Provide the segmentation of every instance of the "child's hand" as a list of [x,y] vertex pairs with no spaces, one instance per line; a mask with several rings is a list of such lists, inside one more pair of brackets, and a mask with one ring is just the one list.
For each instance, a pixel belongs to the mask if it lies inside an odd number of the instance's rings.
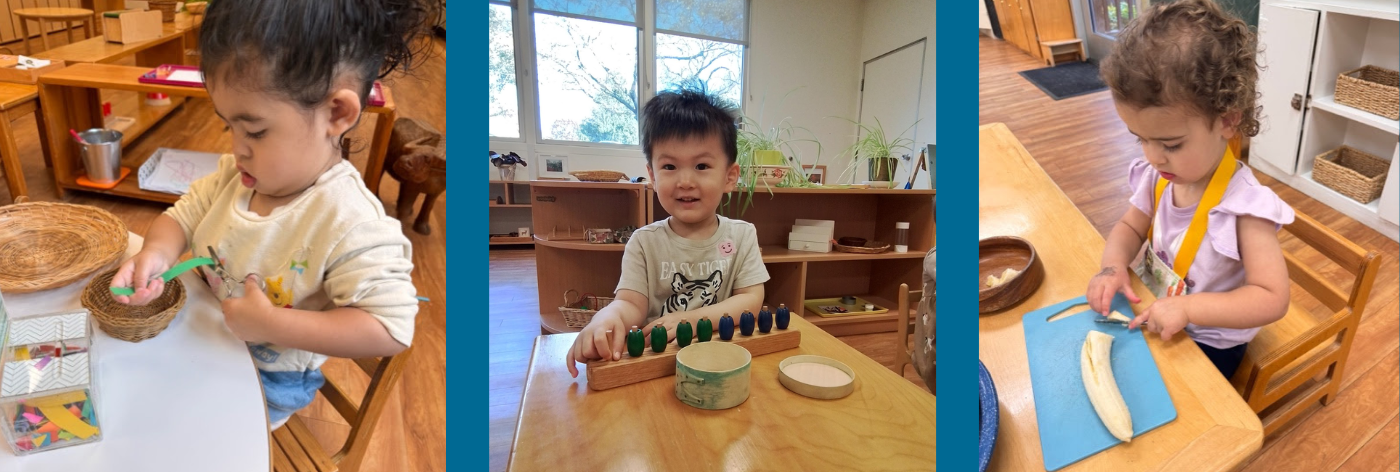
[[1175,334],[1183,330],[1189,322],[1188,309],[1189,300],[1187,296],[1174,296],[1159,299],[1152,304],[1143,313],[1132,320],[1129,324],[1129,330],[1145,324],[1148,331],[1160,333],[1162,341],[1168,341]]
[[1093,311],[1106,316],[1111,309],[1111,304],[1115,294],[1121,292],[1133,303],[1140,303],[1140,299],[1133,291],[1126,267],[1120,266],[1110,266],[1105,268],[1091,279],[1086,295],[1088,303]]
[[254,343],[267,341],[266,337],[261,330],[270,324],[264,320],[272,316],[274,307],[263,292],[253,275],[249,275],[244,282],[244,296],[240,298],[228,297],[222,303],[225,323],[237,338],[241,340]]
[[578,374],[576,363],[594,359],[603,359],[620,360],[622,355],[628,328],[616,310],[609,310],[605,309],[596,314],[590,322],[578,335],[573,346],[570,350],[566,360],[569,371],[572,377],[576,378]]
[[[693,327],[699,320],[692,320],[685,316],[684,312],[680,313],[674,313],[661,317],[642,328],[643,333],[647,336],[648,342],[648,346],[650,346],[650,337],[652,328],[659,324],[665,326],[669,343],[675,339],[676,328],[682,319],[686,319]],[[736,321],[737,328],[737,317],[735,317]]]
[[[158,276],[171,267],[170,261],[158,251],[154,250],[144,249],[123,263],[115,274],[109,287],[120,288],[134,288],[135,293],[130,296],[113,295],[114,300],[124,304],[143,306],[158,298],[164,291],[164,281]],[[140,281],[145,283],[135,283]]]

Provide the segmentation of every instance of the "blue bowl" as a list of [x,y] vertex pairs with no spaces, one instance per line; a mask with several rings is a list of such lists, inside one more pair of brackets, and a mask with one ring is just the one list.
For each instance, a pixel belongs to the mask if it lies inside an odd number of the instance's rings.
[[984,364],[979,361],[979,397],[980,409],[979,472],[985,472],[992,455],[996,440],[999,422],[999,410],[996,391],[991,377]]

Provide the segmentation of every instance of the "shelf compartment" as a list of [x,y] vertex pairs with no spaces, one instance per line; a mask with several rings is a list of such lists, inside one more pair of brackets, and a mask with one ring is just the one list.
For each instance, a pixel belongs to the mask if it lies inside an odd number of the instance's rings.
[[621,243],[594,244],[579,240],[563,240],[565,241],[543,239],[538,235],[533,236],[535,244],[553,248],[578,251],[624,252],[626,245]]

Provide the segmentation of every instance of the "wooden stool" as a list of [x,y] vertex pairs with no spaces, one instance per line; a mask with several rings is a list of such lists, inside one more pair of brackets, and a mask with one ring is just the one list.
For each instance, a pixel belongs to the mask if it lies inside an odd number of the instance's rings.
[[29,8],[13,10],[13,14],[19,18],[25,45],[26,55],[32,54],[28,26],[28,21],[33,20],[39,23],[40,37],[46,51],[50,48],[44,23],[50,21],[67,23],[70,44],[74,42],[72,23],[81,22],[84,28],[85,39],[92,36],[93,32],[94,13],[91,9],[43,7],[45,8]]
[[1040,42],[1041,51],[1048,65],[1053,67],[1057,64],[1055,58],[1057,55],[1070,54],[1074,54],[1079,61],[1085,61],[1085,53],[1081,39],[1068,39],[1066,40],[1044,41]]

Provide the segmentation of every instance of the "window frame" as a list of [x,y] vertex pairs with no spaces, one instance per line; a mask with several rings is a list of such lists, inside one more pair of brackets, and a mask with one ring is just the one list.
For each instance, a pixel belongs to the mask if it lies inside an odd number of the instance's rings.
[[574,153],[607,157],[641,157],[641,143],[634,145],[548,139],[543,138],[538,87],[539,56],[535,44],[535,13],[542,13],[560,17],[635,27],[637,38],[638,104],[641,109],[657,94],[656,37],[657,33],[739,45],[741,49],[740,98],[738,105],[742,114],[745,106],[749,79],[749,48],[752,19],[752,0],[744,0],[745,15],[744,40],[740,42],[696,34],[657,29],[655,25],[656,0],[637,0],[638,22],[632,23],[555,11],[536,11],[533,0],[488,0],[489,4],[508,6],[512,12],[512,28],[516,74],[516,91],[520,138],[491,136],[488,128],[488,143],[495,147],[498,143],[523,144],[532,152],[567,154]]

